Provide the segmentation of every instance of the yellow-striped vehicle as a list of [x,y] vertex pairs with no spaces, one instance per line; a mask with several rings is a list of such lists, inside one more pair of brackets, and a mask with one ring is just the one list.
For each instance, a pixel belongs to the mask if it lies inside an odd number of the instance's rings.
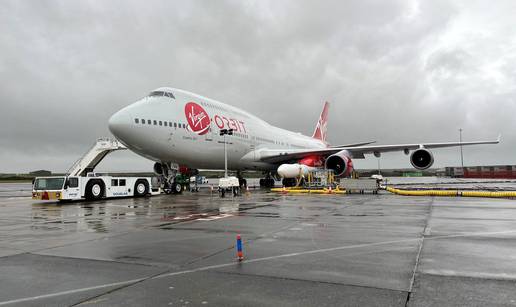
[[59,201],[68,200],[78,200],[82,199],[95,200],[103,198],[124,197],[143,197],[141,196],[160,194],[160,189],[154,183],[151,177],[124,177],[100,176],[94,173],[91,173],[86,176],[64,176],[38,177],[34,180],[32,192],[32,199],[39,200],[55,200]]

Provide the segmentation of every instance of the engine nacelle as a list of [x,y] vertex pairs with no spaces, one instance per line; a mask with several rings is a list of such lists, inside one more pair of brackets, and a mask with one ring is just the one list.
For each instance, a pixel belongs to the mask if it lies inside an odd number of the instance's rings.
[[299,178],[303,177],[307,175],[311,168],[311,167],[305,165],[303,164],[295,163],[293,164],[283,164],[278,167],[277,172],[280,177],[285,178]]
[[410,161],[413,167],[419,170],[423,170],[427,169],[432,166],[434,162],[434,158],[431,152],[425,148],[421,148],[416,150],[412,153],[410,157]]
[[164,171],[162,164],[158,162],[156,162],[153,167],[154,172],[158,175],[163,175]]
[[350,175],[353,170],[353,165],[350,153],[346,149],[339,152],[328,157],[325,162],[325,168],[333,170],[336,176],[346,176]]

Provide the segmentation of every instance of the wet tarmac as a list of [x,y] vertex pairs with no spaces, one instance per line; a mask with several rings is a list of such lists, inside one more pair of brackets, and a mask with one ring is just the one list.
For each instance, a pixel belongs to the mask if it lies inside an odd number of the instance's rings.
[[[396,306],[441,306],[445,305],[496,306],[516,305],[516,200],[436,197],[408,197],[382,193],[378,195],[280,195],[254,189],[245,196],[221,198],[205,189],[200,192],[135,199],[118,199],[93,202],[52,203],[31,201],[29,184],[0,184],[0,305],[19,306],[345,306],[353,305]],[[235,238],[239,232],[243,237],[245,262],[236,261]],[[497,186],[496,182],[481,182],[486,186]]]

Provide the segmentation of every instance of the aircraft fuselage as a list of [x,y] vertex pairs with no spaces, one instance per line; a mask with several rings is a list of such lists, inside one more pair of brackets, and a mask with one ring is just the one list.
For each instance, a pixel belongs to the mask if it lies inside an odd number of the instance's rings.
[[324,148],[328,145],[320,140],[273,126],[255,116],[237,108],[211,99],[181,90],[169,88],[159,88],[146,97],[120,110],[110,118],[109,127],[113,134],[130,149],[140,155],[157,162],[170,162],[191,168],[204,169],[224,169],[224,137],[219,135],[220,129],[233,129],[233,135],[226,137],[228,160],[228,168],[234,170],[275,170],[277,165],[261,162],[258,156],[260,149],[295,149]]

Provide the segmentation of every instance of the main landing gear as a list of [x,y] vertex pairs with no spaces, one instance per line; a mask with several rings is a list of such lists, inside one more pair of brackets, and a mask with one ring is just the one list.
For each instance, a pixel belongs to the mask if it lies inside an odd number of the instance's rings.
[[236,176],[237,177],[239,181],[239,185],[240,189],[241,190],[245,191],[247,188],[247,182],[245,178],[243,178],[242,173],[239,171],[237,171]]
[[283,178],[282,181],[282,185],[285,187],[293,187],[297,185],[297,183],[298,183],[296,178]]
[[275,184],[275,180],[272,177],[270,173],[267,173],[265,177],[265,178],[260,179],[259,183],[261,188],[273,188]]

